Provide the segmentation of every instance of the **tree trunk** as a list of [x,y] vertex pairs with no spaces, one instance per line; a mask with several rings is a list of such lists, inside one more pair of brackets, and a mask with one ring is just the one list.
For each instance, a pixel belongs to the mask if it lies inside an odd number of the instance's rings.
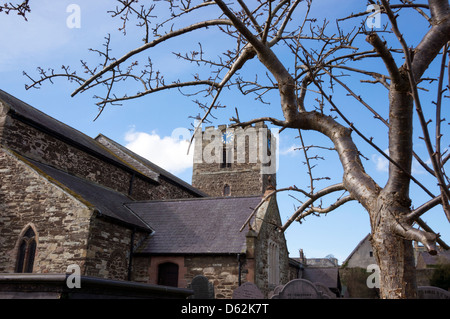
[[400,223],[405,212],[409,211],[409,207],[396,203],[382,194],[379,198],[377,208],[371,215],[372,237],[372,245],[375,257],[380,270],[380,297],[384,299],[413,299],[417,298],[417,289],[415,263],[412,241],[404,239],[397,235],[395,229]]

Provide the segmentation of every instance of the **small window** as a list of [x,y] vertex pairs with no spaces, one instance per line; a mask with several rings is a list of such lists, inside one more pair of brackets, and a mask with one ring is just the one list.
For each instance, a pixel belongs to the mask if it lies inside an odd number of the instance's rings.
[[33,273],[33,268],[36,251],[36,237],[35,233],[30,226],[22,237],[20,241],[17,259],[16,273]]
[[373,257],[373,251],[370,251],[369,254],[370,257]]
[[179,266],[174,263],[169,262],[161,264],[158,267],[158,285],[170,286],[174,287],[178,287],[178,282]]
[[223,196],[227,197],[231,195],[231,190],[229,185],[227,183],[224,187],[223,194]]

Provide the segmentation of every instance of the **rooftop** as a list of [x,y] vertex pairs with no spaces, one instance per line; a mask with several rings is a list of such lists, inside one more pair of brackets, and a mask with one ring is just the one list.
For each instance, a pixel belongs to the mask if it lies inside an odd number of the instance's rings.
[[260,196],[250,197],[221,197],[196,199],[134,202],[125,205],[138,215],[156,231],[150,236],[135,253],[160,254],[183,254],[187,253],[198,254],[208,254],[241,253],[245,252],[246,242],[246,231],[240,232],[240,228],[261,200]]

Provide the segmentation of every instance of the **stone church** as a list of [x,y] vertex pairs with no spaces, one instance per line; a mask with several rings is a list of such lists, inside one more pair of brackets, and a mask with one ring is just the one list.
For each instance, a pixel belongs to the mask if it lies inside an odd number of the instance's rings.
[[[0,90],[0,294],[6,290],[27,293],[20,281],[27,276],[47,276],[67,273],[68,265],[78,265],[83,279],[122,286],[127,283],[163,291],[159,287],[187,288],[196,275],[204,275],[214,287],[215,298],[231,298],[234,289],[245,282],[254,282],[266,296],[278,285],[288,282],[288,252],[284,236],[275,229],[281,222],[275,195],[262,201],[276,182],[275,172],[264,170],[268,163],[248,158],[256,148],[266,145],[271,151],[272,135],[259,134],[257,141],[232,143],[214,138],[206,146],[204,134],[225,136],[227,127],[207,128],[196,141],[192,185],[187,183],[101,134],[94,139],[56,120],[14,97]],[[237,149],[240,144],[248,154],[247,159],[242,160]],[[13,275],[21,279],[15,289],[11,284]],[[2,276],[8,278],[10,285],[3,285]],[[204,152],[215,142],[215,149]],[[210,161],[213,156],[219,161]]]

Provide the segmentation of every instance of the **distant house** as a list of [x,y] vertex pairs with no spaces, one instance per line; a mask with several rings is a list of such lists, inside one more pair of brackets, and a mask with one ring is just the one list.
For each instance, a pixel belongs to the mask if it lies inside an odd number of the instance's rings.
[[[214,285],[216,298],[230,298],[233,290],[241,283],[248,281],[253,282],[265,293],[288,280],[288,255],[284,235],[273,228],[281,223],[275,195],[262,204],[242,232],[241,227],[261,201],[271,179],[261,172],[261,163],[196,164],[194,175],[198,187],[194,187],[103,135],[93,139],[0,90],[0,273],[40,275],[39,281],[47,274],[64,274],[69,265],[78,265],[82,276],[94,278],[97,284],[120,281],[187,288],[194,275],[205,275]],[[178,292],[171,290],[174,294],[185,295],[185,290]],[[128,289],[141,287],[133,283]],[[162,289],[153,289],[152,294]]]
[[440,250],[437,255],[431,255],[427,252],[426,251],[422,251],[418,252],[417,257],[416,269],[422,269],[435,268],[439,265],[444,264],[450,264],[450,251],[448,250]]
[[363,238],[354,249],[343,263],[342,266],[348,268],[360,268],[367,269],[367,266],[377,263],[373,251],[372,246],[370,242],[370,234],[369,234]]
[[311,281],[312,283],[321,285],[326,287],[338,297],[341,297],[342,288],[339,270],[338,262],[336,258],[306,258],[302,250],[301,249],[299,258],[290,258],[290,268],[291,280],[296,279],[305,279]]

